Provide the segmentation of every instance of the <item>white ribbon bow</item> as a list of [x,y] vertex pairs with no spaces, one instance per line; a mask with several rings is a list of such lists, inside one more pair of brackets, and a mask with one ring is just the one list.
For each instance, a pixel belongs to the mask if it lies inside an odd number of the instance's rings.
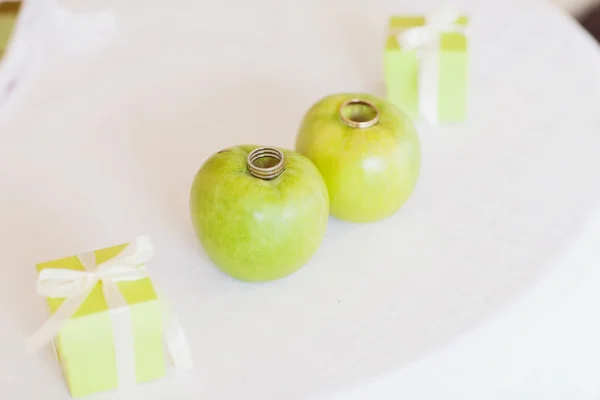
[[[133,281],[148,278],[148,273],[144,264],[153,257],[153,249],[149,238],[145,236],[138,238],[116,257],[96,266],[94,251],[77,256],[85,270],[81,271],[66,269],[45,269],[40,272],[37,283],[37,292],[46,298],[66,298],[61,305],[38,331],[27,340],[27,347],[30,352],[34,352],[53,340],[59,333],[62,327],[77,311],[98,283],[102,284],[103,293],[113,322],[116,361],[120,387],[136,383],[133,331],[129,307],[116,283],[122,281]],[[161,295],[159,301],[163,302],[165,327],[164,334],[167,346],[176,367],[184,369],[192,368],[193,364],[183,329],[175,317],[165,305]]]
[[449,32],[458,32],[465,33],[465,27],[455,22],[460,17],[459,13],[452,9],[440,8],[425,17],[425,25],[408,29],[398,34],[397,40],[402,49],[407,51],[416,50],[420,61],[418,82],[419,98],[419,113],[427,120],[432,123],[438,123],[439,79],[440,74],[439,67],[439,51],[441,34]]

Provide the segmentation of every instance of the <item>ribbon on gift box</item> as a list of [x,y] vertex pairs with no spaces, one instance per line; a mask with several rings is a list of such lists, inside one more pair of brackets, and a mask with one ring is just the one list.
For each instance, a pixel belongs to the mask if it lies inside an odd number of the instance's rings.
[[[133,281],[149,278],[145,263],[153,257],[153,248],[149,238],[143,235],[131,243],[117,256],[97,265],[94,251],[76,256],[84,268],[82,271],[58,268],[45,269],[39,273],[37,284],[37,293],[45,297],[65,299],[61,305],[42,326],[27,341],[28,351],[34,352],[53,341],[65,323],[73,316],[88,297],[96,285],[101,283],[113,325],[117,374],[120,386],[136,384],[136,373],[133,332],[129,307],[117,285],[121,281]],[[169,353],[176,368],[181,369],[193,368],[192,358],[184,331],[180,323],[165,302],[164,296],[159,296],[159,301],[163,304],[164,337]]]
[[442,33],[455,32],[466,34],[465,26],[456,23],[461,14],[450,8],[440,8],[425,16],[425,25],[405,30],[397,35],[397,40],[402,49],[416,51],[419,61],[418,85],[419,97],[419,113],[427,120],[432,123],[438,123],[438,110],[440,66],[440,41]]

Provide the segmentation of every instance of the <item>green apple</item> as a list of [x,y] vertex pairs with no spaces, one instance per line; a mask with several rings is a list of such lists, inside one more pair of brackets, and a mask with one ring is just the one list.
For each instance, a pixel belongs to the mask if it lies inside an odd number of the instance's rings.
[[215,154],[206,161],[196,175],[191,188],[190,205],[192,220],[196,234],[211,260],[224,272],[239,280],[255,282],[276,280],[297,271],[312,257],[322,241],[328,223],[329,203],[327,188],[317,169],[309,159],[291,150],[245,145],[225,149]]
[[340,219],[353,222],[371,222],[383,219],[393,214],[408,200],[416,185],[420,170],[420,145],[417,133],[409,118],[395,106],[386,100],[372,95],[352,93],[329,95],[313,105],[305,115],[297,136],[296,150],[313,161],[319,170],[328,188],[331,214]]

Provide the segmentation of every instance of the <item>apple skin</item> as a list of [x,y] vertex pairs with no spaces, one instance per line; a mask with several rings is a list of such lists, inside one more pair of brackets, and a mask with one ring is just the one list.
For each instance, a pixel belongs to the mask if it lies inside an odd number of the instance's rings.
[[210,258],[219,269],[238,280],[256,282],[277,280],[297,271],[309,260],[321,244],[327,227],[329,212],[328,192],[323,180],[314,164],[307,158],[291,150],[279,149],[284,154],[285,170],[279,177],[272,180],[263,180],[250,175],[246,163],[248,154],[260,145],[243,145],[219,151],[207,160],[196,175],[191,188],[190,207],[193,225],[198,238]]
[[[319,170],[328,188],[330,201],[330,212],[336,218],[352,222],[373,222],[381,220],[392,215],[402,207],[413,192],[417,182],[420,170],[420,142],[416,131],[408,116],[387,100],[372,95],[356,93],[342,93],[324,97],[313,105],[306,113],[299,130],[296,142],[296,150],[313,161]],[[354,128],[343,123],[340,118],[340,107],[344,102],[353,99],[364,99],[375,105],[380,110],[379,123],[369,128]]]

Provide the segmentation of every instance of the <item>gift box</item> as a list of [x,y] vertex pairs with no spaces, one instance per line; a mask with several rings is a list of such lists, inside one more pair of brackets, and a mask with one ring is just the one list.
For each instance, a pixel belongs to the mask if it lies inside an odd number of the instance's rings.
[[21,6],[21,2],[4,2],[0,4],[0,60],[11,38],[17,19]]
[[132,242],[43,263],[37,265],[38,273],[37,292],[46,298],[51,315],[46,322],[28,341],[29,351],[35,351],[49,343],[53,344],[68,386],[74,398],[160,378],[165,375],[165,344],[177,368],[191,368],[191,358],[183,330],[164,302],[164,298],[158,295],[154,285],[148,275],[146,263],[152,257],[153,251],[149,237],[140,237]]
[[467,111],[468,55],[467,39],[465,31],[469,18],[443,9],[428,16],[394,16],[390,18],[384,60],[388,99],[414,119],[424,118],[433,123],[460,122],[465,120]]

